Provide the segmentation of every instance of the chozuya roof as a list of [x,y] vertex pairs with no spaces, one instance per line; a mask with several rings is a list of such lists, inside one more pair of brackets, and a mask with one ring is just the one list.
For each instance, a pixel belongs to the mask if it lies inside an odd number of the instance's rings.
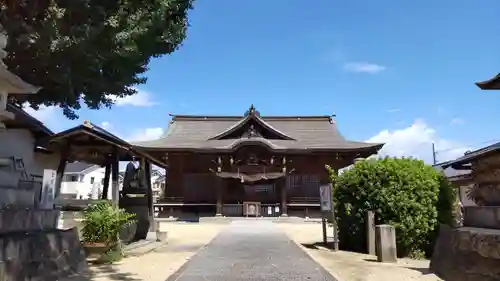
[[166,132],[160,139],[149,141],[133,143],[133,145],[142,147],[148,150],[183,151],[183,150],[203,152],[208,150],[227,151],[233,151],[244,145],[253,144],[265,146],[272,150],[280,151],[358,151],[370,155],[376,153],[382,148],[383,144],[366,143],[346,140],[339,132],[334,121],[331,116],[261,116],[252,105],[244,116],[204,116],[182,115],[172,115],[172,120]]
[[480,82],[476,82],[475,84],[480,88],[483,90],[500,90],[500,73],[494,77],[488,80]]

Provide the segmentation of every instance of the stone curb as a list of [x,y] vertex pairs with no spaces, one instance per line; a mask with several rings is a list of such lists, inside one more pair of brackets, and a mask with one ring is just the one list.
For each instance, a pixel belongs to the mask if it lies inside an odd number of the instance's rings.
[[131,244],[124,247],[124,253],[125,257],[135,257],[144,255],[153,252],[166,246],[167,246],[168,242],[153,241],[149,241],[145,240],[147,241],[142,241],[136,242],[136,243],[140,243],[140,245],[134,245],[135,243]]

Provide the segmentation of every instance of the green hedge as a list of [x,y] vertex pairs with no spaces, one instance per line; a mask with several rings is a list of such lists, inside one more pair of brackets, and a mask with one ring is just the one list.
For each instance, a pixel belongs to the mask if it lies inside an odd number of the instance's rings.
[[340,247],[345,250],[366,252],[366,237],[365,216],[367,211],[372,210],[376,213],[376,224],[392,224],[396,229],[396,237],[399,256],[407,256],[413,253],[431,252],[439,223],[451,223],[453,205],[456,199],[455,191],[441,173],[422,161],[409,158],[385,158],[360,161],[338,176],[331,170],[331,178],[334,183],[333,197],[336,203],[337,220],[339,228]]

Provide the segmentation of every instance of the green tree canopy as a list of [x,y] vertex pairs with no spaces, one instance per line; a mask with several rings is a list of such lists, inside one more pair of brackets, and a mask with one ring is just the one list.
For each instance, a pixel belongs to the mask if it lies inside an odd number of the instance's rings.
[[452,187],[444,177],[432,167],[419,160],[403,158],[387,158],[376,160],[375,159],[358,162],[351,168],[336,177],[331,177],[335,181],[334,198],[336,205],[341,247],[345,249],[360,251],[366,251],[365,213],[370,210],[375,211],[377,224],[392,224],[396,229],[398,253],[403,256],[410,254],[415,251],[427,251],[434,240],[434,231],[440,223],[451,223],[451,209],[456,196]]
[[146,82],[144,75],[151,57],[157,57],[174,52],[185,38],[188,24],[187,15],[192,6],[193,0],[153,0],[149,1],[127,0],[104,1],[100,0],[23,0],[7,0],[0,2],[0,23],[9,36],[7,47],[8,56],[4,61],[10,70],[29,83],[43,88],[38,94],[14,97],[13,102],[18,104],[28,101],[36,110],[39,105],[60,106],[68,118],[74,119],[82,101],[91,109],[98,109],[103,106],[111,108],[116,98],[136,94],[133,86]]

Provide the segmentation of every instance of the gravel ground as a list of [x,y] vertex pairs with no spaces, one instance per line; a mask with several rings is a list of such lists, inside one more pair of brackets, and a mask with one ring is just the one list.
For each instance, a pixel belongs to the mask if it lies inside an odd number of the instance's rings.
[[[333,252],[320,246],[318,246],[322,240],[322,233],[321,224],[316,225],[312,224],[304,224],[300,225],[294,224],[279,224],[280,228],[287,233],[289,237],[299,245],[315,260],[340,281],[440,281],[441,279],[428,271],[429,261],[425,260],[400,259],[397,264],[387,264],[375,262],[376,257],[365,254],[354,253],[341,251],[337,252]],[[332,234],[332,229],[328,228],[328,235]]]
[[153,252],[137,257],[128,257],[116,264],[111,265],[91,266],[90,271],[86,274],[65,279],[59,281],[86,281],[90,280],[95,281],[164,281],[190,259],[197,252],[208,244],[221,230],[227,226],[223,224],[205,224],[183,223],[162,223],[161,229],[168,231],[168,245],[161,248]]
[[296,244],[292,241],[272,221],[247,220],[248,221],[234,221],[223,231],[204,249],[196,255],[177,272],[166,281],[193,281],[202,280],[223,281],[264,280],[268,281],[279,280],[292,280],[337,281],[332,276],[313,260]]

